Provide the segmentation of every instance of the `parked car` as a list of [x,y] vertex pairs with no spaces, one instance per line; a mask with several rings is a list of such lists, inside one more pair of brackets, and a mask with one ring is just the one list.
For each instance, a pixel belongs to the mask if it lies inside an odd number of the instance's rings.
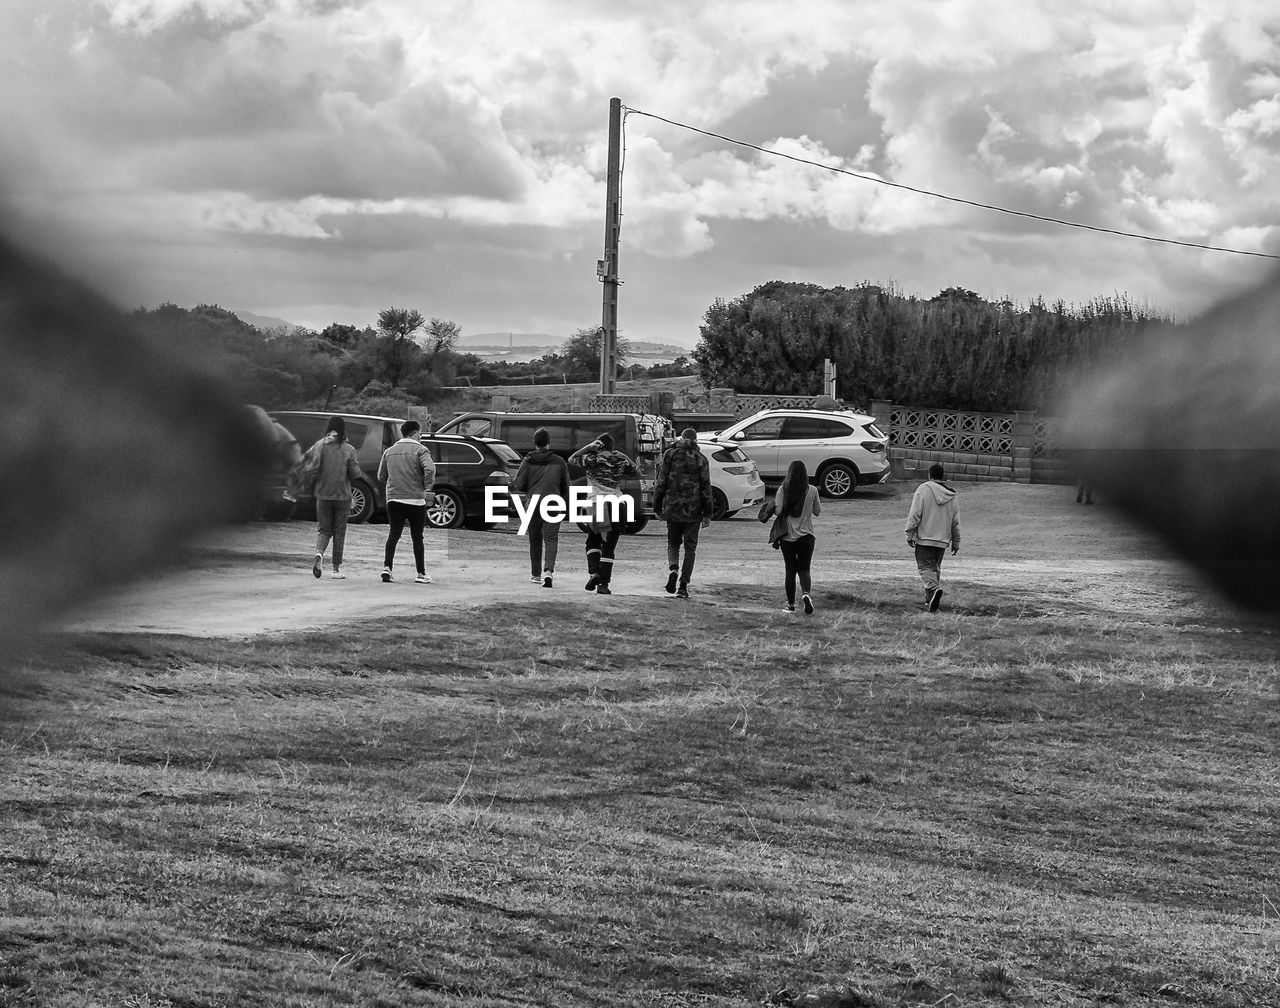
[[[358,463],[365,477],[363,481],[353,482],[350,522],[357,523],[370,521],[376,514],[384,513],[386,506],[384,490],[376,475],[383,451],[400,438],[400,425],[405,421],[401,418],[313,411],[269,411],[268,416],[291,432],[304,452],[324,435],[326,425],[331,416],[341,416],[345,420],[347,440],[356,451]],[[314,500],[309,498],[298,501],[304,507],[314,507]]]
[[255,500],[246,503],[243,513],[246,520],[284,521],[291,517],[296,504],[284,496],[288,475],[292,467],[301,457],[302,453],[293,434],[279,423],[272,420],[261,407],[249,404],[248,409],[254,420],[263,443],[269,446],[269,466],[262,479]]
[[700,440],[699,446],[709,464],[714,506],[712,520],[730,519],[742,508],[761,503],[765,494],[765,486],[759,474],[757,464],[732,441]]
[[419,439],[429,450],[436,465],[434,487],[435,503],[427,509],[427,523],[434,528],[458,528],[489,529],[493,523],[484,522],[485,488],[489,486],[510,486],[521,464],[521,456],[504,442],[498,439],[457,435],[423,434]]
[[[498,439],[506,443],[522,457],[534,450],[533,435],[538,428],[546,428],[551,438],[550,449],[566,459],[578,449],[604,433],[612,434],[615,448],[634,460],[640,471],[640,479],[624,481],[621,487],[622,495],[631,497],[635,504],[636,520],[627,524],[624,530],[627,534],[639,533],[653,516],[652,503],[659,458],[674,437],[674,430],[665,418],[651,414],[593,413],[521,413],[486,411],[465,413],[441,425],[437,434],[464,434]],[[585,484],[585,472],[576,465],[570,465],[570,478],[574,484]]]
[[731,441],[756,462],[764,483],[777,486],[783,480],[792,461],[799,459],[805,463],[815,484],[823,495],[834,498],[849,498],[858,486],[882,483],[889,478],[888,437],[876,426],[875,417],[850,411],[775,409],[761,411],[718,432],[699,435],[700,440]]

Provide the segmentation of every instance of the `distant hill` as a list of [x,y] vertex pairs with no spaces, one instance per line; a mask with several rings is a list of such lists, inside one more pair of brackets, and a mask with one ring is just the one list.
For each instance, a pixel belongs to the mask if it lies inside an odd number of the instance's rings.
[[291,330],[303,327],[276,317],[258,315],[250,312],[232,309],[233,313],[245,323],[263,331],[282,329]]
[[460,336],[456,344],[461,348],[510,348],[516,351],[534,349],[554,349],[564,342],[565,338],[543,333],[525,333],[492,332]]
[[[490,332],[461,336],[458,341],[458,348],[465,350],[510,350],[515,354],[527,354],[538,351],[547,352],[557,350],[568,337],[542,333],[496,333]],[[632,353],[638,356],[666,356],[672,358],[690,353],[690,348],[668,343],[645,341],[631,341]]]

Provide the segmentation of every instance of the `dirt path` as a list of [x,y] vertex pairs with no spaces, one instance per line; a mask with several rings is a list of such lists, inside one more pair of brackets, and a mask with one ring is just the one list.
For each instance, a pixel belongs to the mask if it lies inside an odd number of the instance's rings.
[[[182,566],[96,603],[62,622],[67,629],[238,637],[346,623],[367,615],[394,615],[553,598],[584,604],[603,604],[634,597],[665,598],[665,528],[659,523],[621,541],[612,600],[583,594],[583,536],[575,528],[563,531],[556,594],[528,583],[526,540],[507,532],[427,532],[427,565],[436,583],[422,587],[403,575],[413,569],[407,536],[398,552],[397,583],[380,582],[386,525],[351,526],[347,537],[346,580],[314,579],[310,572],[314,525],[297,521],[240,526],[211,533],[192,546]],[[1092,507],[1075,505],[1072,488],[1002,484],[961,484],[962,553],[945,558],[943,577],[1026,592],[1053,586],[1118,613],[1157,606],[1168,585],[1197,586],[1196,576],[1166,558],[1167,550],[1119,518],[1104,502]],[[815,596],[842,583],[873,581],[881,590],[913,597],[919,583],[901,531],[914,484],[894,484],[865,491],[849,502],[825,502],[816,526],[820,543],[814,562]],[[763,528],[745,511],[732,521],[715,523],[702,534],[694,583],[698,586],[781,584],[781,562],[767,547]]]

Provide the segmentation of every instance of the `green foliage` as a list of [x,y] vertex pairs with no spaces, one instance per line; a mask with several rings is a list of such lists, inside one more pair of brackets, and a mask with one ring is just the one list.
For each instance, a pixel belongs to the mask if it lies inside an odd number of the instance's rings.
[[991,303],[972,291],[952,286],[926,301],[869,283],[847,289],[773,280],[729,302],[719,298],[705,311],[699,344],[692,354],[705,386],[729,386],[743,392],[810,395],[820,392],[823,362],[828,357],[839,366],[838,390],[844,399],[864,404],[873,399],[984,411],[1043,408],[1051,399],[1057,382],[1075,367],[1094,365],[1153,327],[1170,324],[1167,319],[1135,306],[1125,295],[1096,299],[1079,308],[1036,300],[1024,308],[1007,301]]
[[401,415],[407,405],[425,405],[440,395],[440,388],[455,381],[458,356],[454,348],[461,330],[456,323],[433,317],[428,324],[416,309],[388,308],[378,314],[378,329],[334,323],[318,333],[299,328],[260,331],[219,306],[200,305],[190,310],[166,303],[153,310],[139,309],[132,317],[139,328],[189,361],[221,377],[246,401],[272,408],[358,409],[367,412]]
[[[603,332],[599,326],[578,329],[563,343],[558,354],[565,371],[599,374]],[[631,358],[631,349],[629,339],[618,333],[616,352],[618,366],[627,364]]]

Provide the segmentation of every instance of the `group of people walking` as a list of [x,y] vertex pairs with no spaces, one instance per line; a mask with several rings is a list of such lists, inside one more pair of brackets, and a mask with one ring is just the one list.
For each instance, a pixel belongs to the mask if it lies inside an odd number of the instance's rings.
[[[534,449],[522,462],[510,490],[530,500],[528,539],[531,583],[553,588],[561,522],[548,519],[538,505],[543,497],[570,498],[569,463],[583,467],[592,495],[619,495],[622,481],[639,475],[635,462],[616,449],[610,435],[603,434],[565,459],[550,449],[550,433],[540,428],[534,435]],[[709,466],[692,428],[687,428],[660,461],[653,502],[654,510],[666,523],[668,572],[664,587],[667,595],[688,599],[700,534],[710,523],[714,508]],[[434,460],[419,438],[420,424],[409,420],[401,425],[401,438],[383,453],[377,477],[385,482],[389,529],[384,551],[383,582],[394,582],[394,557],[405,527],[409,528],[418,584],[429,584],[423,539],[427,508],[433,503]],[[761,522],[771,522],[768,542],[782,554],[785,612],[814,614],[811,568],[817,542],[813,520],[822,514],[820,499],[803,461],[795,460],[772,499],[765,499],[758,516]],[[312,574],[322,578],[325,553],[332,546],[330,578],[340,579],[352,486],[362,476],[353,447],[347,442],[343,417],[329,419],[324,437],[309,449],[302,464],[315,470],[317,535]],[[913,495],[905,532],[924,586],[924,609],[937,612],[942,601],[941,567],[946,550],[959,552],[960,536],[957,492],[945,483],[943,466],[935,464]],[[622,524],[599,513],[589,525],[586,542],[587,590],[609,596]]]

